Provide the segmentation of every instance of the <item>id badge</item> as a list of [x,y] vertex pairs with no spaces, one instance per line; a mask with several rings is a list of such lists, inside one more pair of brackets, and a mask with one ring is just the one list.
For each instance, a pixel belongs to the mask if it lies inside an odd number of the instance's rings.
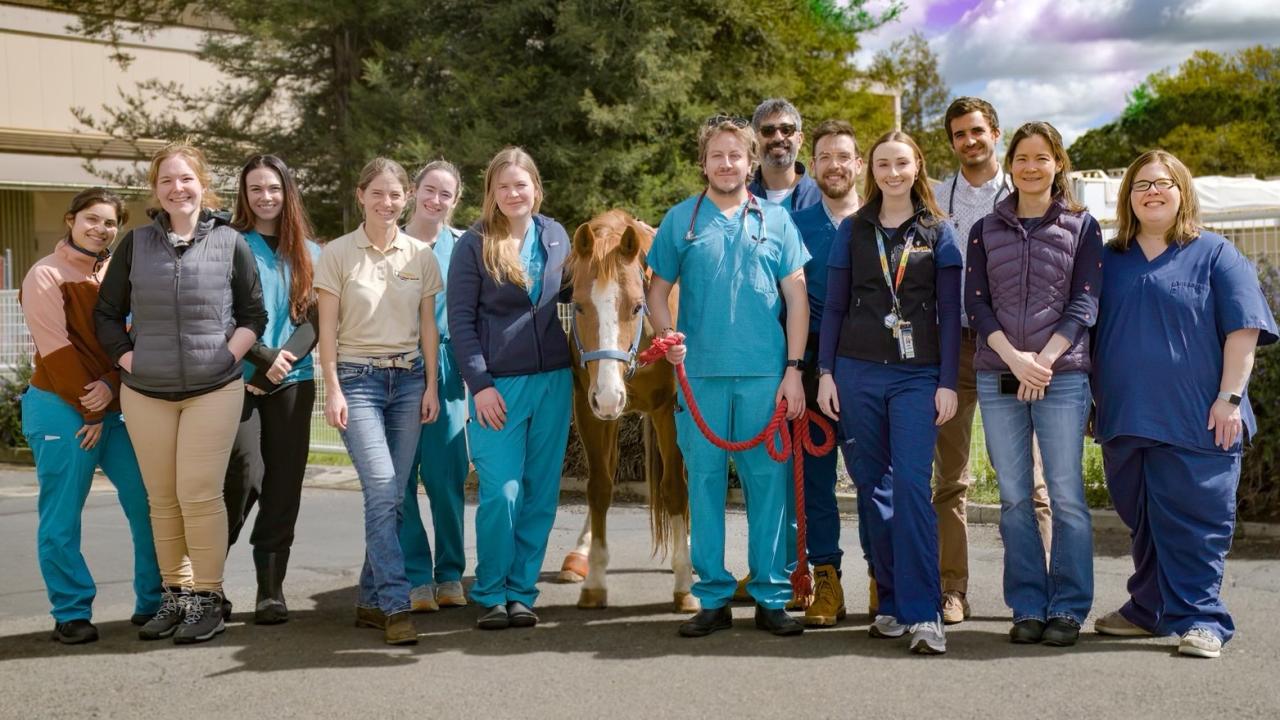
[[897,341],[898,340],[900,358],[904,360],[911,360],[915,357],[913,334],[911,323],[907,322],[903,322],[898,325]]

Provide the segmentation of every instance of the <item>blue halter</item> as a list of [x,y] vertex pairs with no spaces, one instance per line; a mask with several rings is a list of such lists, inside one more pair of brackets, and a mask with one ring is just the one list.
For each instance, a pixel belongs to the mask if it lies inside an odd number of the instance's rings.
[[642,303],[634,338],[628,351],[624,351],[612,349],[602,349],[589,352],[585,351],[578,333],[577,318],[576,311],[571,322],[573,339],[579,355],[579,363],[581,367],[585,368],[589,362],[603,360],[614,360],[627,364],[624,379],[629,380],[635,373],[637,366],[637,359],[644,328],[644,318],[648,313],[646,304]]

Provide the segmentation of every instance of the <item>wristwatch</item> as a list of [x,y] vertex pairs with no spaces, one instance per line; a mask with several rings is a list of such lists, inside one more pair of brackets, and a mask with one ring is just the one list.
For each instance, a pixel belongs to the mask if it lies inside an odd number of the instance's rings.
[[1242,396],[1228,391],[1223,391],[1217,394],[1217,399],[1221,400],[1233,405],[1238,406],[1242,403]]
[[786,361],[786,367],[793,367],[802,372],[806,369],[806,365],[803,359],[791,359]]

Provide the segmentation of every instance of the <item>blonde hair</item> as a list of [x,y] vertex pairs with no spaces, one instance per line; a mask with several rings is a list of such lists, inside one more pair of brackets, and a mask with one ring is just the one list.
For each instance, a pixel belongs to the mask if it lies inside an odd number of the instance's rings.
[[170,143],[159,150],[152,156],[148,174],[148,184],[152,191],[152,199],[159,208],[161,203],[155,191],[159,176],[160,167],[163,162],[173,157],[182,157],[191,168],[201,186],[201,208],[215,210],[221,207],[221,200],[213,188],[209,164],[203,152],[186,140]]
[[539,211],[543,197],[543,188],[538,170],[531,156],[521,147],[508,146],[497,153],[489,163],[484,176],[484,193],[480,226],[483,259],[486,270],[497,284],[511,282],[528,288],[532,285],[520,259],[518,245],[521,240],[512,236],[509,221],[499,208],[495,186],[498,176],[509,167],[513,166],[525,170],[530,176],[535,192],[532,211],[535,215]]
[[[463,185],[460,172],[454,164],[444,159],[438,159],[428,163],[418,171],[413,180],[413,191],[415,195],[428,174],[434,171],[440,171],[452,177],[456,184],[456,189],[453,206],[449,208],[444,219],[444,224],[449,226],[453,215],[459,204],[463,193]],[[416,214],[417,206],[416,201],[410,214],[410,219]]]
[[1154,163],[1161,163],[1168,170],[1180,196],[1180,205],[1173,224],[1165,233],[1165,243],[1184,245],[1200,235],[1200,207],[1190,171],[1178,158],[1163,150],[1155,149],[1143,153],[1127,168],[1120,184],[1116,214],[1117,232],[1110,244],[1116,249],[1124,252],[1140,230],[1141,224],[1133,210],[1132,203],[1132,189],[1137,173],[1145,166]]
[[758,135],[752,127],[743,120],[726,116],[715,116],[703,125],[699,132],[698,139],[698,164],[705,177],[705,164],[710,141],[721,133],[728,133],[736,136],[747,150],[749,166],[752,173],[759,160],[759,142]]
[[1040,136],[1050,147],[1050,151],[1055,161],[1060,165],[1060,169],[1055,175],[1052,182],[1051,197],[1055,199],[1061,199],[1069,212],[1078,213],[1084,211],[1085,207],[1075,199],[1069,178],[1071,170],[1071,162],[1059,132],[1050,123],[1041,121],[1030,121],[1018,127],[1009,143],[1005,159],[1005,171],[1012,175],[1012,165],[1019,143],[1033,136]]
[[[912,151],[917,167],[917,173],[911,189],[913,203],[922,204],[931,217],[922,220],[921,225],[929,226],[946,216],[938,205],[929,181],[925,159],[918,145],[909,134],[899,131],[890,131],[877,139],[871,146],[867,154],[867,165],[873,165],[875,152],[880,146],[890,142],[899,142],[908,146]],[[872,205],[882,200],[883,193],[875,180],[874,171],[867,171],[864,183],[864,205]]]

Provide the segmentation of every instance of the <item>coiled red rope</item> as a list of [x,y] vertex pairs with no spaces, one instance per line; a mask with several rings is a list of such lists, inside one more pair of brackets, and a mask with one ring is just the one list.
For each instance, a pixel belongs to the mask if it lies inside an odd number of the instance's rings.
[[[751,439],[740,441],[733,441],[722,438],[711,429],[702,414],[694,396],[683,363],[675,366],[676,376],[691,416],[704,437],[715,446],[726,451],[743,451],[764,444],[769,457],[781,464],[793,459],[793,474],[797,527],[797,565],[790,578],[794,598],[799,602],[805,601],[812,593],[812,580],[808,567],[806,542],[807,534],[804,498],[804,452],[819,458],[834,450],[835,433],[828,419],[820,414],[808,409],[788,427],[786,420],[787,404],[785,399],[781,399],[768,424]],[[684,343],[684,334],[674,333],[665,337],[654,337],[650,347],[638,354],[639,365],[649,365],[664,358],[671,348]],[[816,424],[824,437],[823,443],[815,443],[811,437],[810,423]]]

